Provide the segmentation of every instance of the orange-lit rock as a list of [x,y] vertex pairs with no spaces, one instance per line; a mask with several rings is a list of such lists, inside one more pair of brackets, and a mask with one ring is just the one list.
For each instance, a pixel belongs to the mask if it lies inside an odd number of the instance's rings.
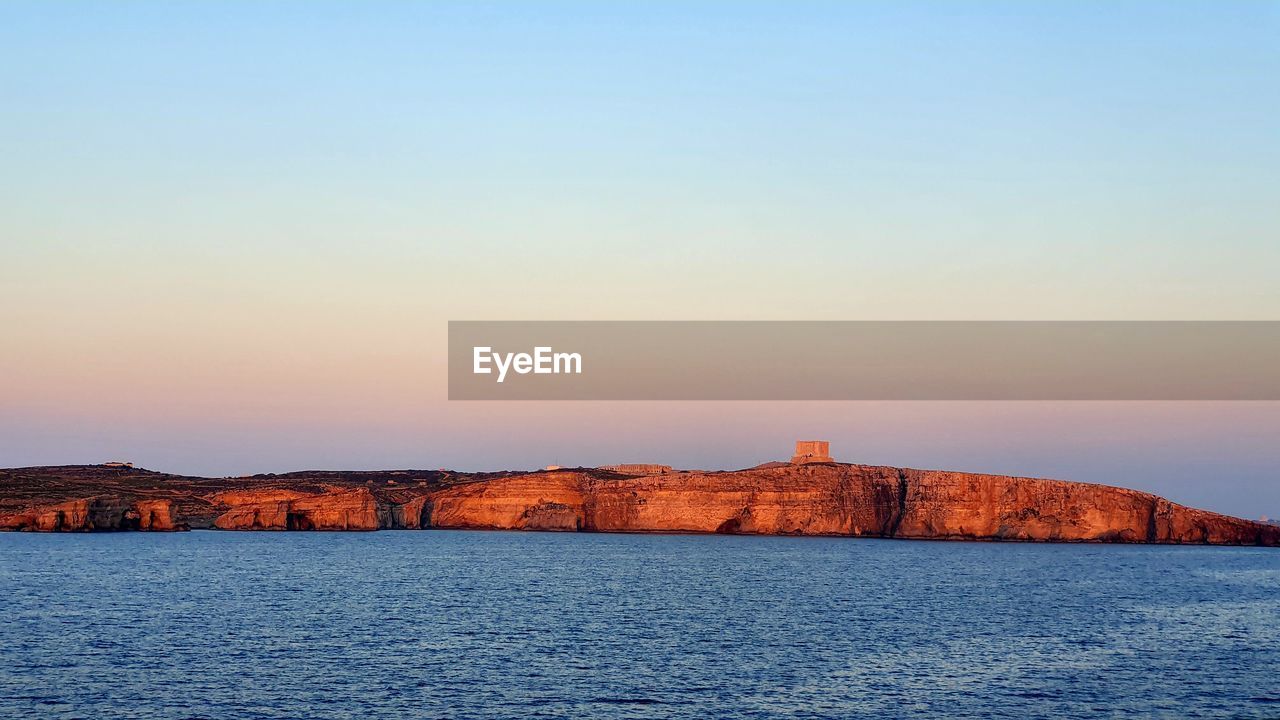
[[63,503],[34,511],[31,528],[39,532],[80,532],[98,529],[116,529],[119,523],[116,516],[123,517],[124,506],[112,498],[88,498]]
[[942,539],[998,539],[1007,540],[1252,544],[1280,545],[1280,528],[1181,506],[1147,493],[1107,486],[1059,481],[947,472],[906,470],[902,520],[894,537]]
[[269,500],[261,502],[246,502],[233,505],[214,520],[214,527],[226,530],[289,530],[289,500]]
[[126,522],[136,522],[138,530],[157,531],[172,531],[186,528],[177,518],[172,502],[168,500],[143,500],[135,503],[126,514]]
[[686,473],[618,479],[568,472],[539,473],[462,485],[433,493],[433,527],[580,530],[614,532],[718,532],[775,534],[884,535],[896,514],[898,491],[897,473],[859,466],[808,465],[726,473]]
[[81,532],[127,530],[172,531],[186,529],[178,520],[171,502],[167,500],[143,500],[131,503],[118,497],[104,496],[78,499],[14,513],[0,514],[0,529],[45,532]]
[[246,491],[218,494],[219,501],[231,507],[215,519],[214,527],[228,530],[375,530],[386,525],[380,519],[379,506],[371,491],[366,488],[351,489],[331,489],[317,494],[289,493],[274,487],[260,492]]
[[505,529],[566,530],[579,529],[585,512],[583,486],[585,475],[573,472],[551,471],[458,485],[431,495],[432,510],[431,527]]
[[585,528],[603,531],[663,531],[828,535],[884,534],[892,519],[897,493],[896,477],[888,478],[874,468],[830,465],[807,465],[726,473],[684,473],[671,477],[615,481],[594,481],[587,485]]
[[453,528],[614,532],[678,532],[822,535],[910,538],[1072,542],[1134,542],[1280,545],[1280,527],[1184,507],[1147,493],[1113,487],[1051,480],[833,463],[773,464],[736,472],[683,472],[630,476],[603,470],[571,470],[473,475],[443,471],[319,472],[227,479],[193,478],[102,466],[0,470],[0,529],[57,532],[133,529],[166,530],[202,527],[243,530],[351,530]]
[[904,472],[905,488],[902,519],[896,533],[897,537],[912,538],[1146,542],[1156,497],[1144,493],[1116,488],[1058,481],[946,472],[909,470]]
[[1180,506],[1149,494],[1120,488],[1060,481],[840,464],[807,464],[721,473],[692,473],[625,479],[602,478],[582,473],[538,473],[448,488],[434,492],[432,527],[578,530],[610,532],[681,532],[876,536],[902,538],[1087,542],[1140,542],[1280,545],[1280,528]]

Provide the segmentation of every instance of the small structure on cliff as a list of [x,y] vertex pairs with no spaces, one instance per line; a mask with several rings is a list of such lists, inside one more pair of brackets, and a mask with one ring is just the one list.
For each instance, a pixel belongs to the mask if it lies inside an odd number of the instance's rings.
[[795,455],[789,461],[793,464],[822,463],[835,462],[829,453],[829,442],[817,440],[796,441]]

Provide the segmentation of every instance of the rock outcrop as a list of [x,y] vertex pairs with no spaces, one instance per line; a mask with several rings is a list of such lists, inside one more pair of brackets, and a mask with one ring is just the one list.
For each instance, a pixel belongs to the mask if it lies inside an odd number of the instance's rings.
[[1050,480],[932,471],[903,470],[903,514],[894,537],[941,539],[984,539],[1071,542],[1140,542],[1236,544],[1278,544],[1280,537],[1261,524],[1178,505],[1150,494],[1121,488]]
[[0,530],[28,530],[42,532],[80,532],[126,530],[159,531],[171,531],[188,529],[177,519],[172,501],[166,500],[139,500],[130,502],[118,497],[102,496],[78,499],[32,508],[24,511],[0,514]]
[[858,536],[914,539],[1280,545],[1280,527],[1185,507],[1147,493],[1115,487],[1052,480],[832,463],[772,464],[735,472],[676,472],[632,476],[598,468],[484,475],[418,471],[378,473],[307,473],[222,480],[158,475],[130,469],[114,485],[106,475],[92,475],[98,494],[25,503],[38,485],[15,473],[61,472],[68,493],[78,488],[72,468],[35,468],[0,472],[0,529],[57,532],[105,530],[176,530],[189,526],[236,530],[360,530],[450,528],[607,532],[666,532]]
[[214,526],[220,529],[259,530],[374,530],[389,526],[389,522],[383,522],[378,503],[368,488],[349,490],[327,487],[323,493],[309,494],[277,489],[269,489],[258,492],[244,491],[220,494],[219,499],[231,507],[214,520]]

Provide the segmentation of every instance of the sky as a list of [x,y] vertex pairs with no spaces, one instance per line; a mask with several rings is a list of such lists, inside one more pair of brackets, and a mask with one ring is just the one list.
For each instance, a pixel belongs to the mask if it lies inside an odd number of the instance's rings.
[[613,3],[3,2],[0,17],[0,467],[127,460],[160,471],[220,475],[316,468],[449,468],[472,470],[645,461],[722,470],[788,457],[795,438],[829,438],[837,460],[1066,478],[1134,487],[1231,514],[1280,516],[1280,405],[1273,403],[457,403],[446,400],[445,341],[447,320],[594,319],[1026,319],[1280,319],[1280,2],[619,2]]

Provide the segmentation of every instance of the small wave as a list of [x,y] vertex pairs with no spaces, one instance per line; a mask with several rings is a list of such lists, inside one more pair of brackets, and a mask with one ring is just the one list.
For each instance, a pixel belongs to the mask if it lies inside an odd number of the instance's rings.
[[602,704],[617,704],[622,705],[626,704],[641,705],[658,705],[665,704],[663,701],[650,698],[594,698],[590,702]]

